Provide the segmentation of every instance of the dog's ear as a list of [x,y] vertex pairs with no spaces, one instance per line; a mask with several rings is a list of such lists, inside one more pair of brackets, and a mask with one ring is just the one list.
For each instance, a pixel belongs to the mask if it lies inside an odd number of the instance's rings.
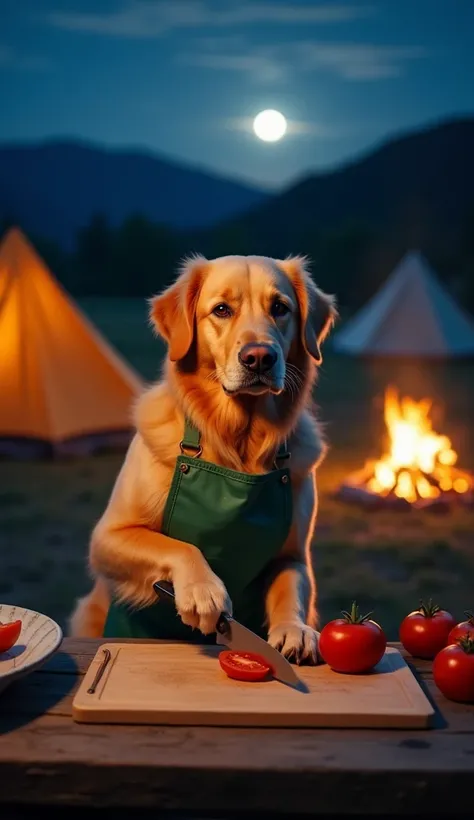
[[169,357],[171,361],[178,361],[184,358],[192,345],[194,335],[195,315],[197,302],[207,264],[207,260],[201,256],[185,261],[179,276],[175,283],[149,301],[150,309],[150,320],[156,332],[167,342],[169,350]]
[[321,291],[314,283],[306,266],[306,260],[301,257],[291,257],[277,262],[289,278],[295,291],[299,306],[301,327],[301,339],[304,349],[319,366],[322,362],[322,358],[320,346],[330,331],[338,315],[335,298]]

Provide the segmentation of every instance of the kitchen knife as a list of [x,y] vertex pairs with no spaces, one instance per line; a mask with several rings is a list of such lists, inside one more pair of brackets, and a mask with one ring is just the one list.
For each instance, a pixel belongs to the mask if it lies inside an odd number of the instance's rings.
[[[217,639],[218,644],[224,644],[234,651],[239,652],[253,652],[259,654],[267,661],[271,668],[273,676],[281,682],[302,692],[309,692],[307,686],[298,676],[293,667],[280,652],[271,646],[264,640],[226,613],[221,613],[216,625]],[[152,584],[157,595],[164,594],[165,597],[175,599],[173,587],[167,582],[161,581]]]

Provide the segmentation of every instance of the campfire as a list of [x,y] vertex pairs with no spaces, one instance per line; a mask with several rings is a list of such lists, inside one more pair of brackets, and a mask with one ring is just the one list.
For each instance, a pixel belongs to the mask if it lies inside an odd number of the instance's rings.
[[432,403],[428,398],[418,402],[408,397],[400,398],[395,387],[388,387],[385,394],[384,417],[388,438],[385,454],[377,460],[368,460],[362,470],[351,476],[340,488],[338,496],[343,500],[373,507],[396,507],[409,508],[441,507],[448,508],[455,503],[471,503],[474,489],[474,477],[457,467],[458,456],[449,438],[434,431],[430,415]]

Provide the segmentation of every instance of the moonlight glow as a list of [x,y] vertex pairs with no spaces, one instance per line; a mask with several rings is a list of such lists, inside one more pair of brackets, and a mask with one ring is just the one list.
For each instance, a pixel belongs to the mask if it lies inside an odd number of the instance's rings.
[[287,121],[281,112],[269,109],[260,112],[255,118],[253,124],[253,128],[256,135],[259,139],[268,142],[274,142],[279,140],[285,135],[287,128]]

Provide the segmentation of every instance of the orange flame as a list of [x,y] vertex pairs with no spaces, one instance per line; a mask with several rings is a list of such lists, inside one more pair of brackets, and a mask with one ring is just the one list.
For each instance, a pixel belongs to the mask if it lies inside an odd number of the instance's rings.
[[385,396],[384,418],[390,441],[389,451],[372,465],[372,477],[368,482],[367,487],[370,491],[383,495],[391,493],[412,503],[420,499],[437,498],[442,491],[453,491],[457,493],[466,493],[472,486],[471,476],[455,468],[458,456],[447,436],[438,434],[433,430],[430,414],[432,403],[428,398],[417,402],[408,397],[399,400],[396,388],[388,387]]

